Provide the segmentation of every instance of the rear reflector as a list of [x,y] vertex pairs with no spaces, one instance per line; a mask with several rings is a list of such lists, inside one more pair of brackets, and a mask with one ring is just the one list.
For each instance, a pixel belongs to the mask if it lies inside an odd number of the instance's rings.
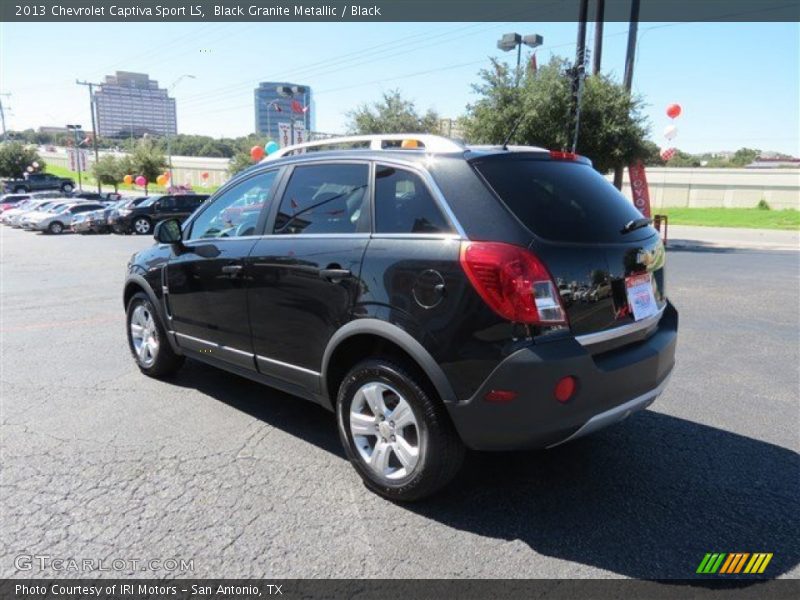
[[556,287],[544,264],[531,252],[523,248],[509,244],[496,242],[462,242],[460,260],[464,271],[476,291],[492,310],[504,318],[513,322],[540,325],[566,325],[566,316]]
[[574,394],[577,387],[577,379],[571,376],[567,376],[560,379],[557,383],[554,389],[554,393],[555,397],[559,402],[564,403],[568,401]]
[[510,390],[492,390],[487,392],[484,398],[487,402],[498,403],[505,403],[513,401],[517,396],[517,392]]

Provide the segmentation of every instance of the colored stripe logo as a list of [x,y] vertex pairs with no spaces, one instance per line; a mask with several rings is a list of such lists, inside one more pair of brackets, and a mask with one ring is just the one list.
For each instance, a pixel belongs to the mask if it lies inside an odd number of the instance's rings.
[[773,557],[773,553],[706,553],[703,559],[696,570],[696,574],[762,574]]

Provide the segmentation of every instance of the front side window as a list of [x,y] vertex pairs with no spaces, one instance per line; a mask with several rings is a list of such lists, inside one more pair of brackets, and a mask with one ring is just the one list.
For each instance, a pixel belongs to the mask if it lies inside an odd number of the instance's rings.
[[451,233],[452,229],[431,195],[427,187],[418,175],[410,171],[379,164],[376,169],[375,196],[375,225],[376,233],[426,234]]
[[170,210],[175,208],[176,204],[175,198],[170,196],[165,196],[159,200],[159,209],[164,210]]
[[368,164],[326,164],[296,167],[284,192],[275,222],[274,233],[279,234],[317,233],[332,234],[343,234],[369,231],[369,216],[366,208],[368,196]]
[[269,196],[277,176],[278,171],[270,171],[250,178],[230,188],[217,198],[195,220],[192,225],[189,240],[200,239],[247,236],[256,234],[256,228],[259,216],[269,200]]

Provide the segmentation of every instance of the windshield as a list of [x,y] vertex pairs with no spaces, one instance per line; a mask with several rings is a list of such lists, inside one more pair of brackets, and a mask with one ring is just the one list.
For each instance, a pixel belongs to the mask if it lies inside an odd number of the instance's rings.
[[142,207],[146,207],[151,205],[159,198],[155,196],[151,197],[149,197],[144,200],[136,206]]

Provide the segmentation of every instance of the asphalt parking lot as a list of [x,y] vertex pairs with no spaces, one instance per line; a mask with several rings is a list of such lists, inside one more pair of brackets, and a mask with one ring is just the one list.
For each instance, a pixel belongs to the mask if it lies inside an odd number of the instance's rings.
[[314,405],[211,368],[190,362],[174,380],[161,382],[142,377],[128,354],[121,297],[125,265],[131,253],[153,242],[149,237],[42,235],[1,228],[2,384],[0,485],[0,577],[76,576],[80,573],[16,569],[19,554],[84,559],[181,559],[194,561],[192,570],[132,572],[139,576],[459,578],[463,577],[532,578],[593,577],[690,578],[706,552],[774,552],[766,576],[800,577],[799,346],[800,253],[742,251],[723,248],[670,251],[668,258],[668,293],[682,314],[677,366],[667,391],[650,409],[593,436],[550,451],[471,455],[455,484],[434,499],[414,505],[394,505],[368,492],[342,455],[332,415]]

